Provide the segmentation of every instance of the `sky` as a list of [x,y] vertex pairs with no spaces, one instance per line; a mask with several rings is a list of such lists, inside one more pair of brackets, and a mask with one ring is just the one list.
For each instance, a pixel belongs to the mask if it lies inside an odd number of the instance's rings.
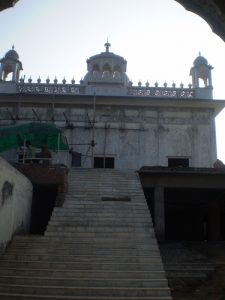
[[[144,84],[148,80],[151,86],[157,81],[161,87],[166,80],[170,87],[174,81],[178,86],[182,81],[186,88],[191,81],[189,73],[195,58],[201,53],[214,68],[212,74],[214,92],[214,99],[225,100],[224,78],[225,66],[225,44],[222,39],[213,33],[209,25],[200,17],[186,10],[174,0],[115,0],[111,1],[101,0],[20,0],[15,6],[0,13],[0,34],[1,38],[0,59],[14,45],[20,57],[24,69],[21,75],[25,75],[26,80],[31,76],[34,82],[40,76],[43,83],[49,75],[51,82],[56,76],[60,82],[65,77],[68,84],[74,76],[77,84],[86,73],[86,60],[91,56],[105,51],[104,45],[108,38],[111,45],[110,51],[124,57],[127,61],[127,74],[136,86],[139,80]],[[223,135],[225,124],[225,108],[216,119],[218,157],[225,162],[225,140]]]

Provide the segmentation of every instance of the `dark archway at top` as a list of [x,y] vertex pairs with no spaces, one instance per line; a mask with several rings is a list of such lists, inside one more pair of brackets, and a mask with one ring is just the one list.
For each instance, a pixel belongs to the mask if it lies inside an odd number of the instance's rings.
[[[185,9],[190,11],[198,15],[204,19],[210,26],[213,32],[219,36],[225,41],[225,1],[223,0],[174,0],[177,2],[181,4]],[[0,11],[1,11],[10,7],[13,7],[18,0],[0,0]]]
[[18,0],[0,0],[0,11],[1,11],[3,10],[14,6],[16,2],[20,1]]
[[216,34],[220,37],[225,41],[225,1],[223,0],[174,0],[177,2],[181,4],[185,9],[194,13],[198,15],[204,19],[209,25],[214,33]]

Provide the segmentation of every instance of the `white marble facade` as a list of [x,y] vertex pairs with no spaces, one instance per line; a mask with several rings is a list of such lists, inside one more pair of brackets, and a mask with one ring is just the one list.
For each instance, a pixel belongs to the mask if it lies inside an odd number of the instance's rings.
[[[83,154],[88,150],[88,145],[82,145],[93,138],[96,144],[93,150],[95,156],[115,157],[115,168],[129,168],[138,169],[143,166],[168,166],[168,158],[188,158],[190,167],[212,167],[216,159],[216,145],[214,136],[215,132],[212,112],[210,110],[185,108],[181,109],[163,108],[150,108],[146,106],[142,107],[134,108],[128,106],[122,107],[110,107],[105,110],[104,106],[100,108],[96,107],[96,116],[95,129],[91,128],[87,129],[88,122],[81,123],[76,128],[64,130],[70,144],[75,144],[72,149]],[[83,167],[91,167],[92,158],[84,156],[82,160]],[[75,108],[70,112],[76,115],[76,110]],[[81,109],[79,109],[79,117],[82,116]],[[86,112],[84,108],[83,116],[84,120]],[[89,149],[89,155],[93,152]]]
[[[61,85],[56,79],[52,84],[48,81],[45,83],[20,80],[15,80],[18,76],[18,68],[14,68],[17,73],[10,82],[5,80],[4,66],[10,63],[12,71],[14,59],[16,65],[23,66],[19,61],[19,56],[12,53],[14,49],[10,50],[10,56],[6,54],[0,62],[2,62],[0,86],[0,125],[4,126],[12,123],[13,116],[17,116],[17,123],[34,121],[53,122],[62,129],[66,136],[72,152],[81,154],[81,167],[92,167],[94,157],[114,158],[114,168],[127,168],[138,169],[143,166],[168,166],[168,158],[183,158],[189,160],[189,167],[212,167],[217,158],[216,151],[215,116],[224,108],[224,101],[212,100],[212,92],[211,67],[205,58],[199,55],[195,61],[191,70],[193,84],[186,89],[182,85],[169,87],[165,84],[162,88],[156,82],[153,86],[138,84],[138,86],[133,86],[126,73],[126,59],[109,51],[110,43],[105,43],[106,51],[94,56],[87,60],[87,73],[78,85],[73,80],[68,85],[65,80]],[[199,80],[203,80],[204,86],[199,88]],[[70,165],[72,155],[66,163]],[[20,99],[20,105],[18,108],[18,99]]]

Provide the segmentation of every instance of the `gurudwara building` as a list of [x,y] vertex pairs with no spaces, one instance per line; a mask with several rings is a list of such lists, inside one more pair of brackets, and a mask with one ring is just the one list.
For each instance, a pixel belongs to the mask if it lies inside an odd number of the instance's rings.
[[[0,79],[0,126],[32,122],[53,123],[64,132],[70,147],[70,152],[60,152],[60,161],[69,167],[131,169],[138,171],[140,176],[152,215],[158,239],[210,239],[225,238],[225,222],[222,217],[225,212],[225,205],[223,201],[224,185],[224,176],[222,168],[214,168],[218,165],[216,145],[215,118],[225,106],[225,101],[213,100],[213,91],[211,73],[212,67],[203,56],[199,55],[194,61],[190,71],[192,82],[188,87],[165,84],[161,88],[156,81],[154,85],[138,83],[135,87],[126,73],[127,61],[122,57],[109,51],[111,45],[107,42],[105,46],[105,51],[90,57],[87,61],[87,73],[80,82],[76,83],[73,78],[68,84],[65,79],[60,83],[56,78],[51,83],[48,77],[44,83],[40,78],[34,83],[30,77],[26,83],[19,73],[23,68],[18,54],[13,47],[1,60]],[[16,160],[15,151],[1,153],[7,160]],[[59,160],[59,155],[53,154],[53,160]]]
[[[178,87],[174,84],[169,88],[165,82],[164,87],[159,87],[157,82],[151,87],[148,82],[143,86],[140,81],[137,86],[133,86],[126,73],[127,62],[124,58],[109,51],[110,43],[105,43],[106,51],[91,57],[87,60],[87,73],[78,85],[73,79],[69,85],[65,79],[60,84],[56,78],[52,84],[48,78],[43,84],[40,78],[33,84],[31,77],[26,83],[20,76],[22,64],[17,53],[14,49],[9,50],[1,60],[0,79],[1,107],[0,126],[23,122],[53,122],[62,129],[71,147],[71,161],[66,161],[67,165],[86,167],[103,167],[139,169],[144,166],[169,166],[173,164],[179,164],[191,167],[212,167],[217,158],[216,151],[215,116],[223,109],[224,102],[212,100],[212,92],[211,67],[205,58],[200,55],[196,58],[190,72],[192,83],[186,89],[182,84]],[[200,81],[204,82],[204,86],[200,88]],[[7,79],[11,74],[11,80]]]
[[[0,146],[0,251],[5,252],[0,257],[0,298],[7,299],[113,299],[150,299],[173,300],[176,282],[180,288],[180,278],[205,280],[212,271],[204,261],[200,264],[199,255],[193,263],[193,255],[184,262],[187,253],[184,246],[176,246],[183,241],[225,240],[225,169],[223,163],[217,159],[216,144],[215,118],[225,106],[225,101],[213,100],[211,72],[213,68],[201,54],[195,59],[190,71],[192,82],[188,87],[164,84],[161,88],[156,81],[154,85],[138,83],[135,87],[126,73],[127,61],[122,57],[111,52],[108,40],[104,51],[87,59],[87,73],[77,85],[73,78],[69,84],[64,78],[61,84],[56,78],[51,83],[48,77],[44,83],[40,78],[34,83],[30,77],[27,82],[19,75],[23,68],[17,52],[12,47],[0,61]],[[29,156],[28,161],[23,158],[30,144],[24,136],[21,151],[19,142],[12,150],[2,151],[14,139],[13,131],[34,123],[36,128],[53,127],[57,129],[57,145],[51,153],[51,163],[40,160],[40,155]],[[59,147],[62,135],[66,136],[68,147],[63,150]],[[170,242],[175,252],[167,257],[161,253],[171,253]],[[6,133],[2,143],[1,132]]]

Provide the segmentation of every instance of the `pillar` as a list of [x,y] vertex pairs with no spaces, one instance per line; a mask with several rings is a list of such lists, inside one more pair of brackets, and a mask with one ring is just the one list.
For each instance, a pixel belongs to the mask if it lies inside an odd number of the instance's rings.
[[209,239],[212,240],[221,240],[221,217],[220,206],[219,201],[215,201],[217,200],[210,202],[210,211],[209,222],[210,226],[209,231]]
[[212,77],[211,72],[209,72],[208,77],[208,83],[209,87],[212,87]]
[[193,76],[193,88],[195,88],[199,87],[199,78],[198,78],[196,69],[194,69],[193,72],[194,73]]
[[2,68],[2,64],[0,62],[0,81],[3,80]]
[[155,230],[156,236],[159,242],[160,241],[165,240],[165,210],[164,191],[164,187],[160,186],[156,186],[154,189],[154,220]]
[[12,81],[15,82],[16,80],[16,72],[17,66],[15,65],[12,71],[13,75],[12,73]]

